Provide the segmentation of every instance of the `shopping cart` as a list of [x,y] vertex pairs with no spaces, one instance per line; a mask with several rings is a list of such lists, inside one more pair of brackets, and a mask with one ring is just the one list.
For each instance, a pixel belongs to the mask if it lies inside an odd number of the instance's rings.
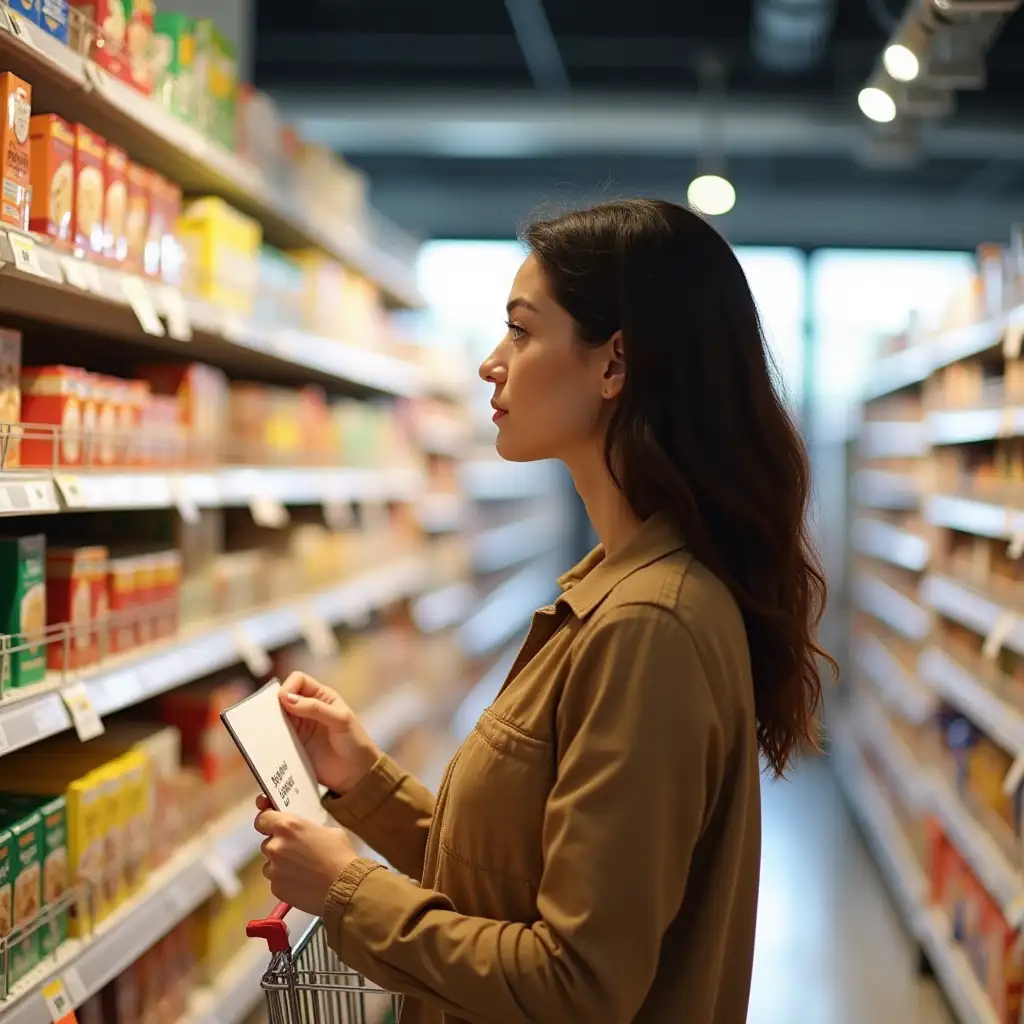
[[266,996],[270,1024],[398,1024],[403,997],[383,991],[357,972],[346,967],[329,947],[321,920],[315,918],[293,947],[284,917],[291,908],[282,902],[267,918],[250,922],[247,926],[247,936],[265,940],[272,956],[260,984]]

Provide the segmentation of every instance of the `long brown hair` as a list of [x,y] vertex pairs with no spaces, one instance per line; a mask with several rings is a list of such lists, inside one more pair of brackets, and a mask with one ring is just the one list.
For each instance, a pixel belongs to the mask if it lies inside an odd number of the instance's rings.
[[607,433],[605,457],[609,470],[639,519],[663,510],[673,516],[694,555],[728,586],[743,615],[751,655],[759,748],[773,775],[781,776],[800,747],[817,745],[817,711],[822,697],[818,658],[837,671],[836,662],[818,645],[816,634],[828,588],[806,524],[811,481],[805,447],[781,397],[775,370],[746,277],[731,247],[707,222],[686,208],[661,200],[631,200],[605,204],[532,224],[523,238],[540,263],[557,302],[574,318],[582,343],[599,346],[621,330],[627,375]]

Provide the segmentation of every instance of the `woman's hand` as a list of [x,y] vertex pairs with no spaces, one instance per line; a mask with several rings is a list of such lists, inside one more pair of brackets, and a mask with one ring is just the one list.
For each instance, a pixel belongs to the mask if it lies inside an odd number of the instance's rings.
[[274,811],[266,797],[261,794],[257,799],[258,814],[255,820],[255,829],[267,837],[260,846],[266,861],[262,872],[270,882],[272,893],[278,900],[311,914],[322,916],[328,892],[336,880],[357,856],[344,830],[316,825],[304,819]]
[[302,672],[291,673],[282,686],[280,700],[310,758],[320,783],[339,795],[347,793],[361,781],[380,757],[380,752],[352,711],[337,693]]

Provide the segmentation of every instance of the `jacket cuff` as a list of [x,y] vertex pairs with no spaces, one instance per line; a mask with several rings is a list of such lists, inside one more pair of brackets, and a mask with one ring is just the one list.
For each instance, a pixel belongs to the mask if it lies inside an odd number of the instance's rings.
[[406,773],[386,754],[382,754],[372,768],[352,790],[341,796],[328,793],[322,801],[324,807],[338,823],[347,828],[352,828],[373,816],[377,811],[392,795],[401,783]]
[[328,892],[325,902],[323,916],[324,923],[328,936],[333,936],[336,942],[332,943],[336,955],[344,962],[342,946],[342,923],[346,912],[360,885],[366,876],[377,870],[384,870],[384,866],[377,862],[363,858],[357,858],[351,862],[341,875],[334,882]]

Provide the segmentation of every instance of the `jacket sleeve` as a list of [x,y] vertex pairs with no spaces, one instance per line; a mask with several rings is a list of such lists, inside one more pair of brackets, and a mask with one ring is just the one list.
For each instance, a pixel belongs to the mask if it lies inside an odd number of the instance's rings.
[[537,900],[538,922],[528,925],[459,915],[445,896],[421,889],[368,860],[355,861],[336,881],[324,906],[328,940],[341,958],[382,987],[414,996],[470,1024],[604,1024],[634,1020],[655,976],[663,936],[681,908],[694,849],[714,806],[723,771],[724,739],[716,708],[691,633],[672,613],[653,606],[626,606],[608,614],[576,652],[556,715],[557,774],[546,805],[543,833],[544,862]]
[[434,796],[425,786],[398,766],[388,755],[382,755],[370,771],[355,788],[342,797],[324,799],[324,806],[336,821],[357,836],[400,871],[418,880],[422,875],[427,839],[434,812]]

